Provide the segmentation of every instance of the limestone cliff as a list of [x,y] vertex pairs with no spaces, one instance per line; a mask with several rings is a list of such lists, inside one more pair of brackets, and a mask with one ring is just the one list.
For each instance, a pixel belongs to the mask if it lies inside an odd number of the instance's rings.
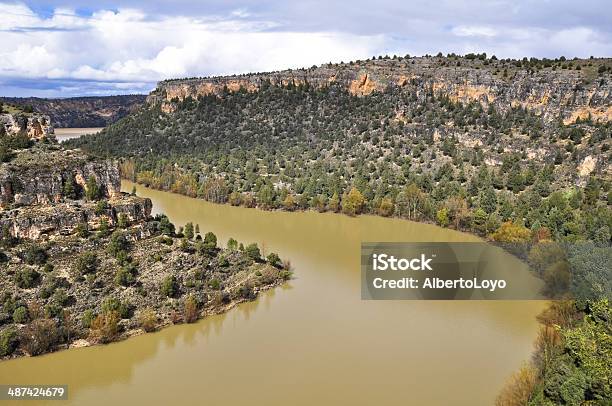
[[335,84],[344,87],[354,95],[363,96],[390,88],[408,89],[423,99],[428,92],[449,96],[452,100],[465,102],[476,101],[485,106],[492,105],[501,112],[519,105],[543,115],[548,122],[561,118],[567,122],[590,117],[594,120],[607,121],[612,120],[612,59],[579,60],[540,65],[536,68],[520,61],[434,57],[420,57],[371,60],[340,64],[324,65],[314,68],[232,76],[171,80],[160,82],[156,90],[147,99],[148,104],[160,104],[163,112],[171,112],[176,108],[176,101],[212,94],[219,95],[227,91],[256,91],[266,84],[288,84],[312,86],[318,88]]
[[119,215],[124,214],[130,223],[139,223],[149,219],[151,210],[151,200],[130,196],[120,199],[111,200],[105,208],[101,210],[96,207],[96,203],[88,202],[82,202],[60,203],[55,205],[39,206],[34,206],[26,208],[18,208],[5,211],[0,218],[0,229],[7,227],[13,237],[34,240],[47,239],[56,235],[66,235],[74,233],[77,226],[81,224],[86,224],[91,228],[97,228],[105,219],[111,227],[117,226]]

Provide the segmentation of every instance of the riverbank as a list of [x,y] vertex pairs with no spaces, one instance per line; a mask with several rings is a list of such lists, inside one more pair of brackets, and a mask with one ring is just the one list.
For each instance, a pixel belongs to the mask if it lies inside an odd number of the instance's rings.
[[211,308],[207,308],[198,313],[196,317],[187,321],[177,318],[173,320],[164,318],[158,321],[158,323],[151,327],[148,327],[148,331],[141,327],[128,330],[123,332],[113,339],[113,341],[105,344],[85,339],[77,339],[68,346],[55,348],[55,350],[90,347],[96,345],[102,345],[119,342],[130,338],[149,333],[156,332],[168,327],[185,323],[195,323],[205,318],[226,313],[237,306],[246,302],[257,300],[259,294],[278,287],[287,282],[289,278],[280,278],[272,283],[258,287],[253,296],[249,298],[238,298],[232,299],[229,303],[215,306]]
[[[208,200],[199,196],[187,194],[162,188],[155,187],[149,184],[141,183],[136,180],[127,178],[123,174],[123,168],[120,164],[122,171],[122,179],[135,185],[140,185],[152,189],[184,196],[216,204],[225,204],[236,207],[255,208],[263,211],[300,212],[309,212],[342,214],[351,217],[366,215],[378,216],[384,218],[392,218],[452,229],[464,233],[468,233],[476,236],[480,238],[487,238],[486,234],[476,232],[474,228],[459,226],[462,224],[450,224],[447,220],[440,224],[440,221],[436,222],[426,217],[419,216],[407,217],[395,215],[394,210],[381,212],[381,210],[365,211],[365,202],[358,203],[359,210],[355,210],[353,203],[343,210],[342,202],[338,196],[335,203],[324,204],[317,207],[308,206],[304,207],[298,205],[296,201],[292,200],[288,204],[268,205],[264,205],[258,204],[256,198],[250,194],[240,193],[234,196],[230,195],[228,199],[223,201],[214,201]],[[452,225],[459,225],[456,227],[448,227]]]
[[290,278],[291,272],[274,253],[263,259],[257,244],[244,245],[236,243],[228,248],[218,248],[215,234],[208,232],[203,239],[199,232],[178,230],[163,216],[132,224],[121,215],[115,230],[101,224],[94,233],[82,225],[74,234],[54,236],[51,241],[21,242],[17,239],[3,253],[6,262],[0,266],[2,321],[0,328],[0,359],[8,359],[119,341],[147,332],[155,331],[172,324],[192,323],[204,317],[225,312],[242,302],[255,299],[260,292],[278,286]]

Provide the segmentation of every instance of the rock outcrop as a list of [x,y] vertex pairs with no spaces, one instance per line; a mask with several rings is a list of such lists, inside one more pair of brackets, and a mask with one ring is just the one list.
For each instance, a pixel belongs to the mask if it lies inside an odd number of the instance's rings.
[[37,114],[6,114],[0,114],[0,135],[7,136],[15,136],[20,134],[24,134],[33,139],[49,138],[55,133],[49,116]]
[[[150,218],[151,208],[151,200],[128,195],[120,192],[120,176],[117,162],[112,160],[98,160],[86,155],[79,150],[64,150],[58,144],[37,142],[32,147],[16,151],[14,156],[10,161],[0,165],[0,229],[8,231],[12,237],[34,240],[43,239],[52,239],[57,236],[71,234],[79,225],[95,230],[104,219],[110,227],[115,227],[118,223],[121,215],[131,223],[145,222]],[[97,192],[94,199],[86,199],[88,188],[96,187]]]
[[73,182],[76,190],[86,190],[86,181],[93,177],[105,197],[112,198],[118,195],[120,187],[120,178],[117,163],[113,161],[100,161],[91,159],[79,151],[64,151],[54,144],[49,145],[41,144],[28,149],[18,151],[15,157],[11,161],[0,166],[0,207],[5,208],[15,205],[19,206],[57,203],[63,200],[62,194],[67,182]]
[[55,142],[39,141],[5,155],[9,160],[0,165],[0,360],[25,355],[36,355],[77,345],[89,345],[124,339],[145,331],[151,331],[173,323],[192,322],[204,316],[223,312],[240,302],[254,299],[259,291],[275,287],[290,277],[290,272],[277,261],[265,261],[242,250],[224,250],[217,247],[216,237],[176,233],[174,225],[164,216],[151,217],[152,200],[121,192],[117,161],[90,158],[79,150],[65,150]]
[[124,214],[130,223],[140,223],[149,219],[152,207],[149,199],[125,195],[118,199],[111,199],[103,209],[98,208],[96,202],[71,202],[12,209],[4,212],[0,218],[0,229],[7,229],[12,236],[31,240],[48,239],[58,235],[66,235],[74,233],[77,226],[86,224],[88,228],[95,229],[101,224],[102,220],[106,220],[111,227],[117,226],[120,214]]

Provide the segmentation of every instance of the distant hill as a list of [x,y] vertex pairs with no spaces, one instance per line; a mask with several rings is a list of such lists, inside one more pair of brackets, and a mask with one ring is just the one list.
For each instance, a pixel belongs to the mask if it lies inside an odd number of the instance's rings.
[[146,99],[146,95],[121,95],[119,96],[91,97],[82,97],[59,99],[50,99],[30,97],[26,98],[16,98],[4,97],[0,98],[0,103],[22,106],[31,106],[36,112],[50,116],[53,126],[57,128],[84,127],[103,127],[115,122],[137,109]]

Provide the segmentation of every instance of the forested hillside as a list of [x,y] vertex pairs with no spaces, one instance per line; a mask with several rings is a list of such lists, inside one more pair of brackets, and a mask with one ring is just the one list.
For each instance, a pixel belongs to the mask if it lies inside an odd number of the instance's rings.
[[[571,99],[559,86],[574,94],[585,92],[604,95],[601,101],[576,102],[576,107],[557,101],[538,110],[520,103],[498,104],[505,92],[498,84],[496,100],[462,100],[456,86],[431,86],[432,79],[413,77],[411,82],[357,95],[346,83],[332,81],[316,86],[306,79],[321,76],[315,71],[295,85],[296,80],[271,80],[274,76],[258,76],[258,86],[248,91],[242,84],[233,91],[226,85],[217,92],[221,78],[214,79],[217,87],[195,98],[188,92],[168,99],[169,87],[183,86],[181,81],[162,83],[149,99],[149,106],[109,127],[102,133],[73,143],[99,155],[124,157],[122,168],[125,177],[150,186],[218,202],[292,210],[311,208],[357,214],[364,212],[428,221],[485,235],[495,232],[506,221],[535,230],[543,228],[556,238],[571,241],[585,239],[606,243],[610,241],[610,149],[612,127],[607,117],[580,116],[576,111],[608,111],[610,107],[610,60],[572,61],[574,69],[599,71],[599,77],[578,89],[562,82],[573,83],[575,71],[568,75],[566,62],[548,62],[532,75],[558,76],[548,84],[548,93],[560,92],[562,99]],[[445,66],[475,64],[467,73],[489,69],[488,75],[495,75],[495,59],[435,58],[410,58],[428,66],[429,76],[432,64],[438,59],[442,78]],[[397,59],[362,62],[362,70],[373,64],[392,73]],[[528,62],[522,68],[507,62],[521,78],[536,68]],[[521,86],[509,82],[509,92]],[[528,100],[533,92],[522,88]]]

